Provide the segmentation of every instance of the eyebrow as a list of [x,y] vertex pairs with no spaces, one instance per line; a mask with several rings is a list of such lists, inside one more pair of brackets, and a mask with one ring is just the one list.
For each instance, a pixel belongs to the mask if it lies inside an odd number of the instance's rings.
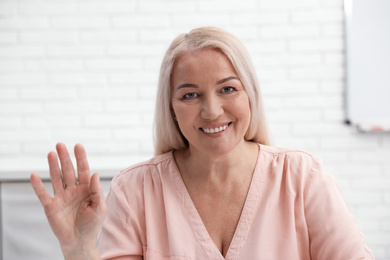
[[237,77],[235,76],[231,76],[226,78],[225,78],[218,81],[216,83],[219,85],[231,80],[241,80]]
[[186,83],[179,85],[176,90],[176,91],[182,88],[198,88],[198,85],[189,83]]
[[[231,80],[241,80],[238,77],[234,76],[229,76],[229,77],[222,79],[216,82],[217,86],[218,85],[222,84]],[[190,83],[186,83],[179,85],[176,90],[176,91],[182,88],[198,88],[198,85]]]

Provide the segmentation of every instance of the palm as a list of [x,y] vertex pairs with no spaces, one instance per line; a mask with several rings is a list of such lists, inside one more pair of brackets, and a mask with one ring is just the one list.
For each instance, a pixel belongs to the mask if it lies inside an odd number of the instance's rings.
[[50,172],[54,193],[54,197],[50,196],[44,187],[40,179],[36,174],[32,174],[31,181],[34,189],[44,208],[47,218],[54,233],[59,240],[62,248],[69,248],[83,244],[94,243],[103,221],[106,210],[102,190],[99,184],[99,180],[97,175],[90,177],[89,168],[84,149],[79,145],[75,147],[75,152],[77,163],[79,182],[77,182],[71,161],[64,145],[58,144],[57,149],[62,168],[60,171],[57,157],[54,152],[48,154],[48,159],[50,168]]
[[67,244],[72,242],[81,234],[83,230],[89,230],[86,228],[96,221],[96,216],[93,209],[91,209],[89,199],[89,191],[84,187],[78,187],[74,189],[64,192],[63,197],[54,197],[50,204],[45,207],[45,212],[53,231],[59,239],[64,240],[63,242]]

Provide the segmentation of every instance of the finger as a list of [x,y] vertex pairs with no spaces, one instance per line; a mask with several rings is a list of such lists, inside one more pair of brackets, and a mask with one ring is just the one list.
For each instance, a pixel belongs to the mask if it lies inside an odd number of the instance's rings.
[[91,193],[91,197],[92,205],[96,208],[100,207],[104,207],[103,209],[105,212],[105,204],[104,195],[102,187],[100,183],[99,175],[100,174],[96,173],[92,175],[90,189]]
[[63,179],[66,186],[77,185],[77,182],[73,165],[66,147],[63,143],[58,143],[56,146],[57,151],[61,166]]
[[76,144],[74,150],[75,155],[77,163],[77,170],[78,174],[79,184],[84,184],[89,185],[90,181],[90,171],[88,162],[86,154],[84,147],[80,144]]
[[32,173],[30,177],[30,181],[35,193],[40,201],[44,208],[51,202],[52,198],[44,186],[40,178],[36,173]]
[[59,167],[57,154],[54,152],[50,152],[48,155],[48,159],[50,175],[51,180],[53,188],[54,194],[55,195],[59,192],[63,191],[64,187],[64,185],[61,173],[60,167]]

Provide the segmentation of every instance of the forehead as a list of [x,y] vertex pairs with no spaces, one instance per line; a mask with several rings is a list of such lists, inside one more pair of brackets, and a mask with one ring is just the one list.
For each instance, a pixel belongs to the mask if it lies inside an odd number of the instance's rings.
[[185,52],[176,59],[172,72],[172,81],[174,82],[178,80],[192,80],[202,78],[216,77],[237,76],[237,74],[229,59],[221,52],[217,50],[213,49],[200,49],[202,50],[191,51]]

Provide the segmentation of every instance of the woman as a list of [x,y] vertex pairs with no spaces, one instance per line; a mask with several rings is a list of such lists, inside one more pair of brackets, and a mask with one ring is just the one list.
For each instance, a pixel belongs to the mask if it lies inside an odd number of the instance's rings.
[[[220,29],[207,27],[196,29],[175,39],[167,51],[161,67],[156,113],[156,157],[123,170],[113,179],[107,201],[107,211],[97,173],[90,178],[88,164],[84,150],[80,144],[75,146],[79,183],[77,183],[69,156],[64,145],[60,143],[56,147],[62,170],[58,165],[56,153],[50,152],[48,158],[51,177],[55,194],[53,198],[48,194],[37,175],[32,173],[31,182],[41,202],[53,230],[60,242],[65,259],[281,259],[373,259],[353,216],[344,202],[332,178],[323,172],[319,161],[308,153],[267,146],[268,140],[258,83],[250,58],[242,44],[232,35]],[[95,240],[102,226],[97,247]]]

